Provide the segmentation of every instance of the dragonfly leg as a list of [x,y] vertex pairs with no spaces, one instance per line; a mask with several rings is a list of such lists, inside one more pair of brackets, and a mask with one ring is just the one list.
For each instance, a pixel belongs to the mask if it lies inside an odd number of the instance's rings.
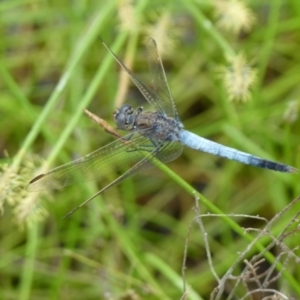
[[130,141],[134,134],[133,132],[132,134],[130,134],[124,137],[121,138],[126,141]]

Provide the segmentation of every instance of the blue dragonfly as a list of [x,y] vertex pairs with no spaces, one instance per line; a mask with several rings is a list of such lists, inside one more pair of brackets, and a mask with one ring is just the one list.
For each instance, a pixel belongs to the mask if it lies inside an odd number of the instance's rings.
[[154,158],[164,163],[169,162],[177,158],[182,152],[184,145],[191,148],[253,166],[281,172],[294,173],[298,170],[285,164],[271,161],[222,145],[199,136],[185,129],[180,119],[171,93],[168,84],[162,61],[158,53],[155,39],[149,38],[147,42],[147,55],[152,81],[152,88],[148,87],[133,74],[120,60],[105,43],[101,40],[106,49],[110,52],[121,67],[130,77],[133,82],[153,108],[153,111],[143,111],[142,106],[135,109],[130,105],[125,104],[120,108],[115,110],[113,116],[118,129],[130,132],[123,137],[116,134],[119,138],[113,142],[81,158],[53,169],[45,174],[41,174],[30,181],[29,191],[38,191],[48,189],[59,189],[69,185],[97,179],[101,180],[124,170],[124,166],[131,166],[125,172],[69,213],[68,215],[72,213],[104,191],[139,171],[152,165]]

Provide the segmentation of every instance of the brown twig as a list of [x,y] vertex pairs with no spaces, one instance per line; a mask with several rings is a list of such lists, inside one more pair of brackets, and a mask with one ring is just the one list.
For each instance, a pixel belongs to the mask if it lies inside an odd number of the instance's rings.
[[102,127],[106,132],[114,136],[115,138],[122,139],[122,137],[118,132],[116,129],[111,126],[104,120],[96,115],[92,113],[86,109],[83,109],[83,110],[86,114],[89,117],[96,123]]

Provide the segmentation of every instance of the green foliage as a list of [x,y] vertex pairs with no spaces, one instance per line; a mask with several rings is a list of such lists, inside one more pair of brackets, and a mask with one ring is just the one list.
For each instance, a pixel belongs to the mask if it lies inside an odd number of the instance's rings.
[[[294,262],[300,257],[297,251],[297,220],[291,221],[300,208],[296,201],[285,213],[284,209],[299,193],[299,175],[278,173],[254,168],[186,148],[181,157],[166,166],[150,169],[107,191],[66,219],[61,218],[112,180],[72,186],[58,192],[26,193],[26,185],[32,178],[45,170],[83,156],[115,139],[86,117],[81,109],[86,108],[112,124],[112,112],[124,101],[135,106],[148,106],[125,76],[120,74],[117,65],[97,37],[101,37],[136,75],[149,83],[144,43],[149,34],[157,41],[173,96],[185,128],[204,137],[235,148],[299,168],[300,54],[300,1],[191,1],[126,1],[5,1],[0,3],[1,48],[0,67],[0,152],[1,156],[0,193],[0,207],[2,214],[0,221],[1,250],[0,261],[0,299],[180,299],[184,299],[184,278],[187,286],[188,299],[208,299],[217,285],[227,290],[211,299],[227,299],[226,294],[235,293],[233,299],[251,299],[240,285],[235,291],[231,282],[215,282],[230,270],[236,277],[242,274],[245,259],[250,261],[256,253],[278,272],[285,266],[285,270],[277,277],[275,290],[300,299],[300,273]],[[283,244],[287,246],[289,258],[281,258]],[[209,263],[207,252],[209,244],[214,270]],[[197,196],[200,207],[193,209]],[[264,222],[276,216],[275,222]],[[266,219],[249,217],[259,215]],[[200,213],[205,215],[194,220]],[[185,270],[182,277],[183,259]],[[252,229],[244,232],[243,227]]]

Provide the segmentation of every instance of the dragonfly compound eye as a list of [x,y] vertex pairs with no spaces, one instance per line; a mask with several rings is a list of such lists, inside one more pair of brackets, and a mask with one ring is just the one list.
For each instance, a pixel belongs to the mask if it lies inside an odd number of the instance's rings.
[[125,104],[120,109],[116,109],[114,113],[114,118],[118,128],[121,129],[127,130],[131,129],[129,125],[132,125],[134,121],[134,110],[131,105]]

